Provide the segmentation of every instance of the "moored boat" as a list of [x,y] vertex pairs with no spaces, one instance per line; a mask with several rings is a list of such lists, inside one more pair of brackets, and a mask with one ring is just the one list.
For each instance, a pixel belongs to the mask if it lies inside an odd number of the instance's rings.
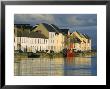
[[31,52],[28,53],[28,58],[39,58],[40,56],[41,55]]

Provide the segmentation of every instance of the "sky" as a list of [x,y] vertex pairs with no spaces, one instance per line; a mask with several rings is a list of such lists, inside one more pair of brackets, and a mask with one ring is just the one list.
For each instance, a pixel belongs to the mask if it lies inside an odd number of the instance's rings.
[[19,24],[20,23],[25,23],[30,24],[34,26],[36,24],[43,23],[54,24],[61,28],[65,27],[68,28],[72,28],[78,26],[76,27],[80,26],[78,27],[84,26],[82,27],[86,26],[84,27],[91,26],[96,26],[97,24],[97,15],[95,14],[15,14],[14,18],[14,22]]
[[17,24],[29,24],[33,26],[37,24],[42,23],[53,24],[59,27],[60,28],[64,28],[69,29],[70,32],[76,31],[76,30],[82,33],[87,34],[93,39],[93,43],[92,47],[93,45],[96,49],[97,41],[97,14],[15,14],[14,17],[14,23]]

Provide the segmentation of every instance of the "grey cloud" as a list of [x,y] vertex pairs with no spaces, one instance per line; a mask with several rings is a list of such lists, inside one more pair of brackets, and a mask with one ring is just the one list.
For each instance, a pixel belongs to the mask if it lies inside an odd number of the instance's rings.
[[46,23],[58,25],[67,26],[75,26],[73,25],[82,26],[96,26],[97,24],[97,15],[93,14],[15,14],[15,21],[14,19],[15,23],[23,23],[35,25],[36,24],[44,22]]
[[32,23],[30,24],[34,25],[39,22],[41,21],[48,22],[48,23],[55,22],[55,20],[54,16],[49,14],[50,15],[46,14],[15,14],[15,23]]
[[96,27],[97,23],[97,19],[96,15],[81,15],[83,16],[79,15],[72,15],[74,16],[69,16],[71,17],[67,18],[68,23],[72,25],[85,26],[94,26],[95,25]]

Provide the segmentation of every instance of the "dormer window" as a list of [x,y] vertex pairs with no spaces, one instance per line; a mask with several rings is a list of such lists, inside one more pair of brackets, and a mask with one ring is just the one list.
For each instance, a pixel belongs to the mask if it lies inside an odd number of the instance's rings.
[[60,34],[56,32],[55,35],[59,35]]
[[41,30],[36,31],[40,33],[41,33]]

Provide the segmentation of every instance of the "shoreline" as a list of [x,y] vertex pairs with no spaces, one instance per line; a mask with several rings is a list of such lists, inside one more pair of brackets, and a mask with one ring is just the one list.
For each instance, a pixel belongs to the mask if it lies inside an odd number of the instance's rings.
[[[64,57],[62,53],[52,53],[54,54],[46,53],[35,53],[41,56],[38,58],[63,58],[61,57],[65,58],[67,57]],[[74,53],[74,56],[72,57],[88,57],[97,56],[97,52],[83,52],[81,53]],[[17,61],[19,60],[17,59],[22,60],[24,59],[25,61],[27,57],[28,58],[29,58],[27,53],[14,53],[14,60]],[[36,58],[36,57],[35,56],[35,58]]]

